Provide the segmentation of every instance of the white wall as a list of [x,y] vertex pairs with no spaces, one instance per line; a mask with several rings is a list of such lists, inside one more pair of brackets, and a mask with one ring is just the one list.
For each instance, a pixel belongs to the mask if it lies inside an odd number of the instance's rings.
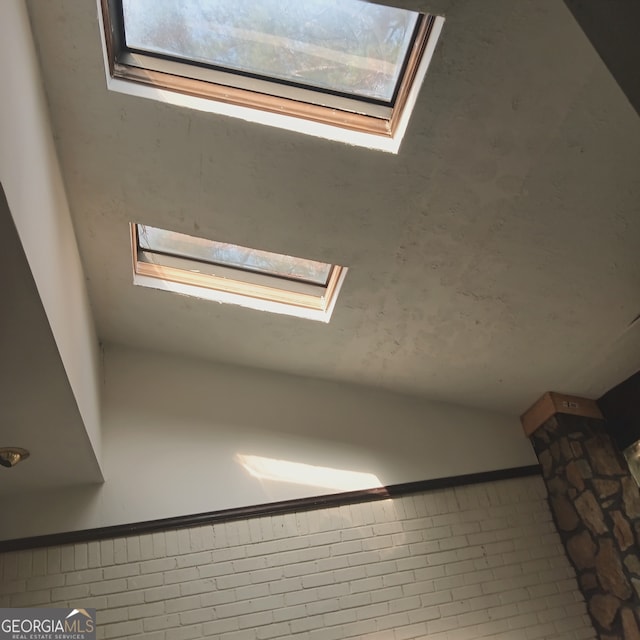
[[10,496],[27,489],[58,487],[82,482],[91,483],[101,479],[91,445],[45,312],[1,185],[0,186],[0,290],[2,294],[0,319],[0,446],[14,445],[26,448],[32,454],[27,464],[21,464],[0,474],[0,494]]
[[192,638],[224,638],[228,640],[258,640],[294,638],[301,640],[338,640],[342,639],[397,640],[424,638],[431,640],[469,640],[482,637],[494,640],[592,640],[596,637],[586,612],[586,607],[552,521],[542,478],[526,478],[417,494],[381,501],[102,541],[0,554],[0,606],[96,607],[99,638],[138,638],[142,640],[188,640]]
[[[105,351],[105,378],[103,427],[105,484],[100,487],[79,487],[72,490],[26,495],[11,504],[13,519],[0,523],[0,539],[151,520],[357,489],[536,464],[536,457],[515,416],[468,409],[363,387],[302,378],[247,368],[219,365],[112,346]],[[238,458],[242,454],[373,475],[379,482],[363,479],[352,485],[331,488],[303,483],[302,472],[296,475],[296,483],[255,478],[247,472]]]
[[96,479],[100,479],[99,351],[77,246],[48,118],[48,113],[24,0],[1,0],[0,5],[0,82],[2,86],[0,105],[0,179],[34,278],[63,363],[96,458]]

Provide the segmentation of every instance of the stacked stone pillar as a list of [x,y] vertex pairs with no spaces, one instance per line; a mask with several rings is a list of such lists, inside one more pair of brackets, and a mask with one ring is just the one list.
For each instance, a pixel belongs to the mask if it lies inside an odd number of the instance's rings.
[[573,564],[593,622],[602,640],[640,640],[640,491],[621,453],[616,449],[596,406],[592,401],[553,394],[546,395],[523,416],[523,426],[533,445],[541,465],[555,522],[569,558]]

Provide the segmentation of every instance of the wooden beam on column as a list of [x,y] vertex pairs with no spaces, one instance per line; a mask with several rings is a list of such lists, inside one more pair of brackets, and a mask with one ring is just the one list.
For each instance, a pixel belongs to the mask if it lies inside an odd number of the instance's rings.
[[602,414],[595,400],[554,392],[545,392],[521,417],[521,421],[526,437],[530,436],[544,423],[555,414],[560,413],[600,419],[604,419]]

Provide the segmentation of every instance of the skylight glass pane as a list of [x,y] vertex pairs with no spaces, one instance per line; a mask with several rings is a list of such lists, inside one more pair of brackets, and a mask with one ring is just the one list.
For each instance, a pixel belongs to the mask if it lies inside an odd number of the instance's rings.
[[302,281],[322,286],[326,285],[333,265],[305,259],[273,253],[205,239],[143,225],[137,225],[139,247],[143,250],[185,258],[213,264]]
[[357,0],[123,0],[125,42],[130,49],[199,62],[237,72],[298,84],[312,88],[391,103],[400,79],[407,53],[410,48],[418,17],[418,13]]

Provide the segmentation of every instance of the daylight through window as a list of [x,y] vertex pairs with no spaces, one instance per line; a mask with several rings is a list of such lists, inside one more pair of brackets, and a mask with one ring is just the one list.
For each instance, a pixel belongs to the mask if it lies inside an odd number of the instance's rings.
[[282,118],[296,118],[351,131],[393,138],[411,106],[431,56],[442,22],[441,18],[358,0],[115,0],[98,0],[102,3],[106,50],[110,74],[114,78],[217,102],[269,113]]
[[210,240],[139,224],[131,224],[131,232],[134,263],[134,282],[141,285],[259,309],[325,321],[329,321],[346,270],[344,267]]
[[415,31],[419,14],[381,5],[340,0],[248,0],[241,2],[226,0],[182,0],[178,3],[172,0],[122,0],[125,44],[128,50],[177,58],[268,80],[291,83],[318,90],[365,98],[387,104],[392,102]]

